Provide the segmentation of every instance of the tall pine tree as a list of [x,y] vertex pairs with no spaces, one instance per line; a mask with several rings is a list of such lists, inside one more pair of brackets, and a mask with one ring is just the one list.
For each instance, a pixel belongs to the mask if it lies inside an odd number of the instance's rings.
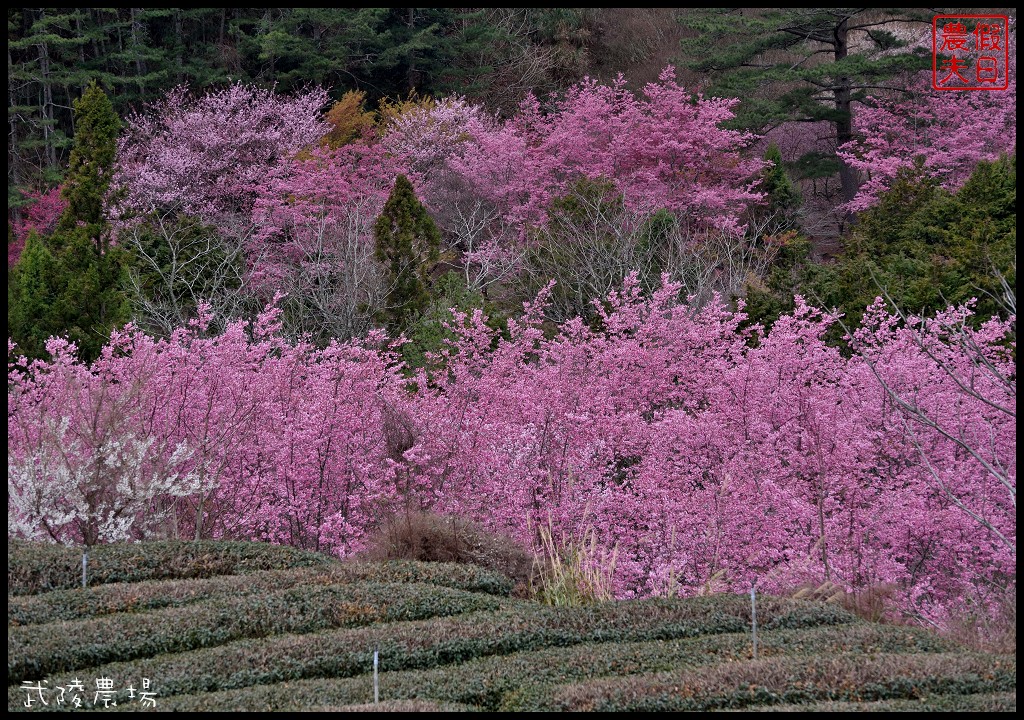
[[430,300],[429,283],[429,269],[439,256],[440,234],[434,222],[416,196],[411,182],[403,175],[399,175],[392,191],[374,227],[375,249],[376,259],[384,265],[389,291],[382,319],[392,332],[400,332],[428,306]]
[[[683,50],[690,68],[712,77],[711,95],[741,98],[735,124],[761,133],[786,121],[810,122],[825,121],[832,125],[837,146],[853,140],[853,106],[870,91],[899,84],[889,82],[895,75],[928,67],[932,57],[921,48],[910,49],[906,37],[929,28],[934,12],[920,9],[809,8],[778,9],[704,9],[687,11],[680,22],[688,29],[696,32],[696,37],[683,41]],[[840,177],[842,201],[851,202],[858,188],[857,173],[837,156],[816,158],[815,172],[835,171]]]

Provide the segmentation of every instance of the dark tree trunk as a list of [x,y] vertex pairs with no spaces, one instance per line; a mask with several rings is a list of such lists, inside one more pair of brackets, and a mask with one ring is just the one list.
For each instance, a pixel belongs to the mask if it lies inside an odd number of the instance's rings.
[[[407,83],[409,93],[414,91],[418,84],[418,72],[416,68],[416,53],[414,49],[410,49],[408,56]],[[407,24],[410,34],[410,41],[415,32],[415,8],[408,8]]]
[[[849,77],[841,76],[836,78],[835,103],[838,117],[835,122],[837,146],[841,146],[853,139],[851,96],[851,82]],[[856,171],[845,161],[841,159],[839,172],[841,185],[840,192],[843,203],[850,203],[854,198],[858,189],[858,179]],[[835,62],[840,62],[848,56],[848,19],[844,18],[837,26],[835,32]]]

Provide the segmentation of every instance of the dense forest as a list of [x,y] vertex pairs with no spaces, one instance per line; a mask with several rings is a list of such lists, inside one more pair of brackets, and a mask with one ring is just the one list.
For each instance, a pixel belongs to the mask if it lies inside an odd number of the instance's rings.
[[991,617],[1015,594],[1015,13],[994,32],[973,19],[962,33],[999,45],[1005,89],[951,92],[934,87],[931,10],[918,9],[79,9],[9,9],[9,536],[89,544],[139,538],[246,538],[351,556],[380,524],[426,512],[470,518],[528,545],[591,543],[585,562],[605,569],[617,598],[834,583],[851,594],[885,592],[894,614],[939,626],[954,616]]

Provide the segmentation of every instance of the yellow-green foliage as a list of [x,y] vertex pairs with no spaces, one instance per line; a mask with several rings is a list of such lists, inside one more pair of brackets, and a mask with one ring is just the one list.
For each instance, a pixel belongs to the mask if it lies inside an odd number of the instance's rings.
[[372,137],[376,134],[375,114],[365,109],[366,93],[362,91],[350,90],[345,93],[340,100],[335,103],[326,114],[325,118],[332,127],[322,141],[325,146],[334,149],[361,139]]

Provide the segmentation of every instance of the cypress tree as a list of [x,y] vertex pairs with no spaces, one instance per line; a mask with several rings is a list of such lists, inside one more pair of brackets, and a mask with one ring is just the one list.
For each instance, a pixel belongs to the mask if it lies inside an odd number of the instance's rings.
[[97,250],[103,250],[109,235],[104,213],[116,152],[116,143],[121,123],[107,95],[92,81],[80,98],[74,102],[76,131],[67,174],[62,193],[68,205],[58,224],[58,232],[84,227],[87,235],[97,246]]
[[11,270],[8,285],[8,331],[11,338],[17,343],[19,352],[30,357],[42,357],[45,353],[45,342],[52,333],[48,331],[50,327],[49,316],[54,304],[52,282],[55,271],[55,260],[43,239],[33,232],[29,234],[19,260]]
[[127,319],[127,307],[121,281],[125,264],[123,250],[109,245],[110,227],[103,212],[110,185],[120,121],[105,93],[93,81],[74,106],[77,131],[63,194],[69,204],[50,238],[30,237],[23,255],[12,271],[9,286],[8,320],[12,339],[18,344],[20,351],[31,357],[45,355],[45,340],[51,336],[64,336],[76,343],[84,360],[97,358],[111,331]]
[[440,234],[434,222],[416,196],[411,182],[403,175],[399,175],[392,191],[374,227],[375,253],[377,260],[385,266],[386,280],[390,289],[381,318],[392,332],[400,332],[429,305],[430,298],[428,273],[431,265],[439,258]]
[[763,171],[761,189],[767,197],[769,211],[777,211],[788,212],[793,210],[799,205],[801,200],[799,192],[790,179],[783,165],[783,159],[778,146],[774,143],[770,143],[763,158],[773,164]]

